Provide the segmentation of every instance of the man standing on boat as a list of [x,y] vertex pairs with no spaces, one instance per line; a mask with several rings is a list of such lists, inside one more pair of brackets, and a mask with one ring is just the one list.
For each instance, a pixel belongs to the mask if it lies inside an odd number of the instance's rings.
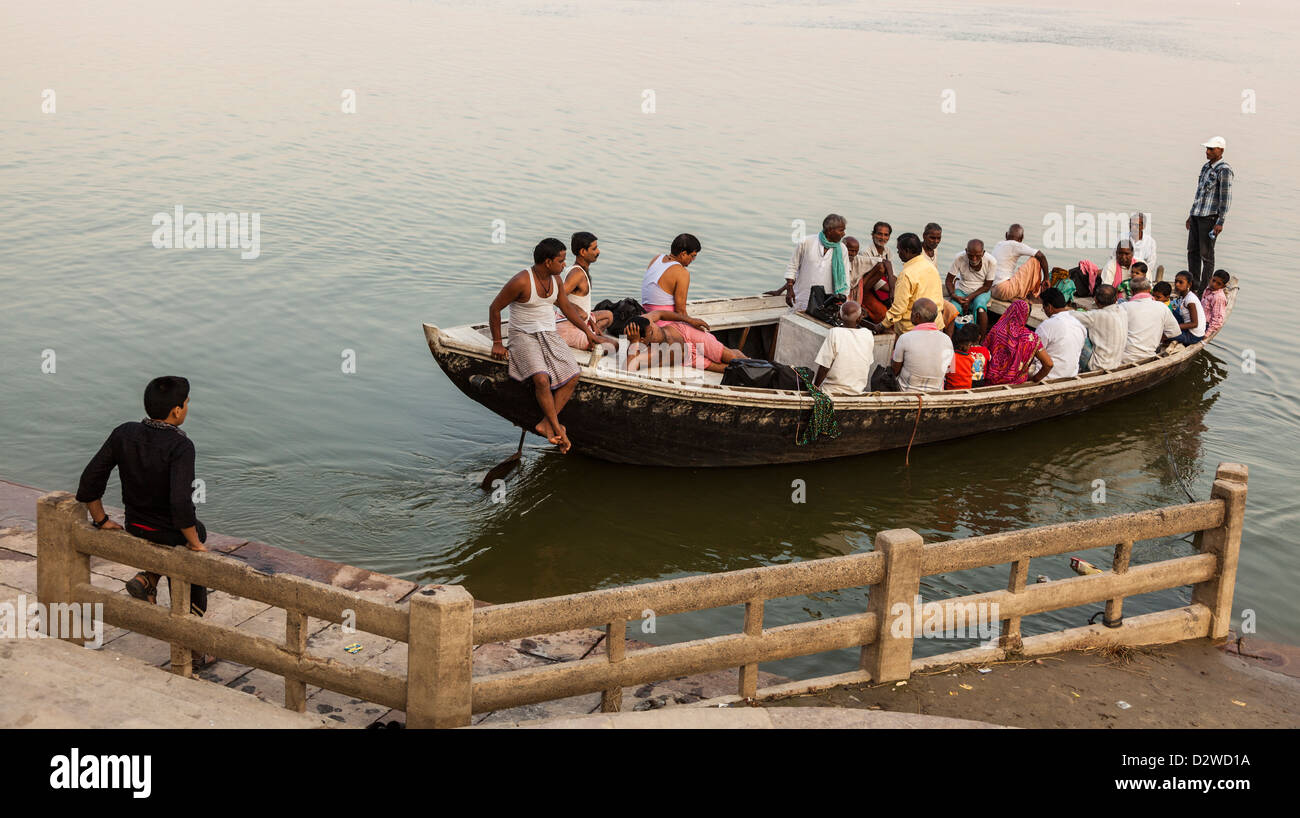
[[842,241],[846,233],[846,220],[838,214],[829,214],[824,218],[822,231],[815,236],[806,238],[797,244],[787,268],[785,285],[764,294],[768,295],[785,294],[786,303],[801,312],[807,309],[809,297],[812,287],[821,285],[827,295],[840,294],[849,295],[849,264],[847,248]]
[[921,240],[915,233],[904,233],[896,240],[896,248],[903,267],[895,282],[895,290],[892,304],[881,324],[882,328],[891,329],[900,334],[914,329],[911,317],[914,305],[921,299],[928,299],[936,306],[937,314],[932,320],[938,329],[945,329],[944,311],[936,305],[944,303],[942,284],[937,269],[924,254]]
[[1188,233],[1188,269],[1192,278],[1192,290],[1200,294],[1206,287],[1215,269],[1215,244],[1223,229],[1224,219],[1231,204],[1231,188],[1235,173],[1222,157],[1227,144],[1222,136],[1215,136],[1204,144],[1206,160],[1200,171],[1194,200],[1186,222]]
[[[493,341],[492,356],[499,360],[509,358],[509,376],[517,381],[532,383],[543,418],[532,429],[566,453],[571,445],[564,427],[559,423],[558,416],[576,388],[580,370],[572,351],[556,331],[555,309],[559,310],[574,326],[582,329],[591,345],[599,344],[601,339],[588,325],[586,319],[566,296],[560,275],[565,269],[566,247],[559,239],[545,238],[534,248],[534,266],[518,273],[505,284],[489,307],[489,325]],[[500,311],[508,306],[510,311],[508,329],[509,349],[502,343]]]

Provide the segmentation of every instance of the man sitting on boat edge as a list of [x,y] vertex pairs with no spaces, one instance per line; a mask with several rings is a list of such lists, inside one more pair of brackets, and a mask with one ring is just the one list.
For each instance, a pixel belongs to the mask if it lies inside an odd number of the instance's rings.
[[[572,351],[556,332],[556,308],[577,328],[581,328],[593,346],[602,340],[588,326],[584,316],[566,296],[560,275],[565,269],[566,248],[563,242],[555,238],[545,238],[534,249],[534,265],[515,274],[502,288],[489,307],[489,326],[493,341],[492,356],[498,360],[509,358],[509,376],[516,381],[531,381],[543,417],[532,429],[565,452],[571,447],[565,428],[559,423],[558,416],[576,388],[580,369]],[[509,351],[502,342],[500,312],[507,306],[510,310],[508,329]]]
[[[597,237],[590,232],[580,231],[572,234],[570,244],[575,256],[575,262],[569,269],[564,280],[564,293],[587,319],[587,327],[611,343],[616,340],[602,334],[615,318],[610,310],[592,310],[592,285],[589,268],[600,256]],[[557,333],[571,347],[588,351],[593,345],[582,329],[557,314]]]

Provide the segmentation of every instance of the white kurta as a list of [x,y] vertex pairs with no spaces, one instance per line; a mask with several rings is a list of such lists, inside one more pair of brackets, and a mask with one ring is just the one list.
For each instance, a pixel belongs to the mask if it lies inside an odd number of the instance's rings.
[[819,234],[814,234],[796,245],[786,272],[786,280],[794,282],[795,298],[795,310],[800,311],[806,310],[810,291],[813,286],[822,286],[828,295],[834,293],[831,268],[832,262],[832,252],[842,253],[846,275],[846,284],[849,273],[847,249],[841,240],[832,251],[825,251],[821,245]]

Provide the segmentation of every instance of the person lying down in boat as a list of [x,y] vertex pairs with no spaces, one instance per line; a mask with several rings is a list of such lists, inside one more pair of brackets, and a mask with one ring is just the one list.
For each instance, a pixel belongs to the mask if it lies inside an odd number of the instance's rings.
[[746,357],[741,351],[726,347],[711,333],[691,327],[695,332],[687,333],[688,326],[676,321],[665,321],[663,317],[677,315],[656,310],[631,319],[623,331],[630,343],[627,365],[629,371],[654,365],[662,366],[681,365],[722,373],[730,361]]

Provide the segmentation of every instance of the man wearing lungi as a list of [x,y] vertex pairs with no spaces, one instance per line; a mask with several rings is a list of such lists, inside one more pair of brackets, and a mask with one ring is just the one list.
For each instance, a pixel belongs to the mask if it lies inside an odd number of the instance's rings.
[[[532,429],[565,452],[571,447],[565,428],[559,423],[558,416],[576,388],[580,369],[571,349],[556,332],[555,309],[559,310],[574,326],[583,328],[593,346],[601,342],[601,338],[591,330],[582,314],[566,297],[560,276],[566,265],[566,246],[559,239],[545,238],[534,248],[534,266],[515,274],[504,286],[489,306],[489,324],[493,341],[492,356],[499,360],[509,358],[509,377],[520,382],[531,380],[543,417]],[[508,328],[508,350],[501,337],[501,310],[508,306],[510,310]]]

